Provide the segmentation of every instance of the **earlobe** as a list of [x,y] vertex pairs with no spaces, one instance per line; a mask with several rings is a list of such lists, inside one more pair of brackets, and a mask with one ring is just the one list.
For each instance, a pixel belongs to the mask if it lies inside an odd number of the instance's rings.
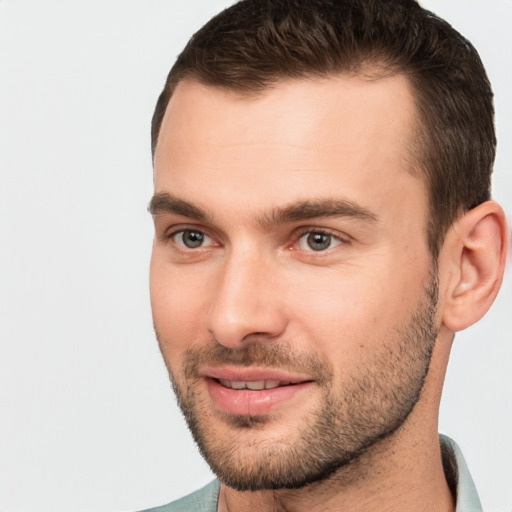
[[502,281],[506,263],[509,242],[507,223],[502,209],[495,201],[487,201],[464,214],[461,218],[456,221],[447,234],[440,257],[444,259],[443,264],[449,268],[447,272],[451,277],[445,290],[442,317],[444,325],[454,332],[465,329],[483,317],[496,297]]

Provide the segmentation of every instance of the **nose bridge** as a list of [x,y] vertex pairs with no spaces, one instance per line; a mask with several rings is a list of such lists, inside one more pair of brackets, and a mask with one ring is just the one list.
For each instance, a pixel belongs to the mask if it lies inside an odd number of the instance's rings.
[[244,247],[233,248],[228,252],[223,263],[223,267],[215,284],[216,288],[213,293],[208,316],[206,320],[208,329],[221,344],[235,348],[244,344],[252,334],[256,334],[260,337],[273,337],[279,334],[284,328],[284,318],[275,293],[273,270],[275,264],[256,248],[248,244]]

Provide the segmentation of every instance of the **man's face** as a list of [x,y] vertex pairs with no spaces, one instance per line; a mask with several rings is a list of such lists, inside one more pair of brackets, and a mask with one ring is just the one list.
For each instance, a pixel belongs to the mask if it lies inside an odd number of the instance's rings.
[[416,115],[406,78],[398,76],[373,80],[351,77],[284,82],[254,98],[189,82],[178,85],[165,115],[155,156],[155,196],[152,202],[156,233],[151,266],[151,294],[154,320],[159,343],[182,409],[204,456],[223,482],[241,490],[302,486],[331,474],[401,426],[419,398],[436,336],[435,317],[436,281],[426,244],[426,193],[409,151]]

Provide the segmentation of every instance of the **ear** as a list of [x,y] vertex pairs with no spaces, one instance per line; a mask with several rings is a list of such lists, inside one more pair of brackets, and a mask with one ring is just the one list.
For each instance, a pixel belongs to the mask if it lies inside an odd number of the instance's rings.
[[446,235],[440,255],[439,268],[443,267],[443,275],[446,279],[443,296],[442,320],[444,325],[453,332],[463,330],[483,317],[493,302],[501,285],[506,264],[509,243],[507,222],[502,208],[495,201],[488,201],[467,212],[454,223]]

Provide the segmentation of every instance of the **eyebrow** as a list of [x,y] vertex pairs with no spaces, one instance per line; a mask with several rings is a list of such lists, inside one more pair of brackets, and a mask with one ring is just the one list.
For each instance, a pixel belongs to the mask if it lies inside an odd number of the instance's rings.
[[154,216],[161,214],[168,213],[175,214],[197,220],[211,220],[211,216],[204,210],[188,202],[168,193],[156,193],[152,198],[148,206],[149,213]]
[[283,207],[273,209],[268,213],[263,214],[259,220],[260,224],[266,226],[274,225],[282,223],[306,220],[327,217],[347,217],[365,221],[378,222],[378,217],[369,210],[351,201],[337,198],[320,199],[299,201]]
[[[378,217],[373,212],[351,201],[337,198],[324,198],[326,199],[304,200],[295,202],[286,206],[274,208],[258,217],[259,224],[265,227],[291,222],[327,217],[345,217],[372,222],[378,222]],[[212,221],[212,216],[203,209],[189,202],[179,198],[169,193],[156,193],[152,198],[148,206],[148,210],[153,216],[166,213],[176,214],[196,220]]]

